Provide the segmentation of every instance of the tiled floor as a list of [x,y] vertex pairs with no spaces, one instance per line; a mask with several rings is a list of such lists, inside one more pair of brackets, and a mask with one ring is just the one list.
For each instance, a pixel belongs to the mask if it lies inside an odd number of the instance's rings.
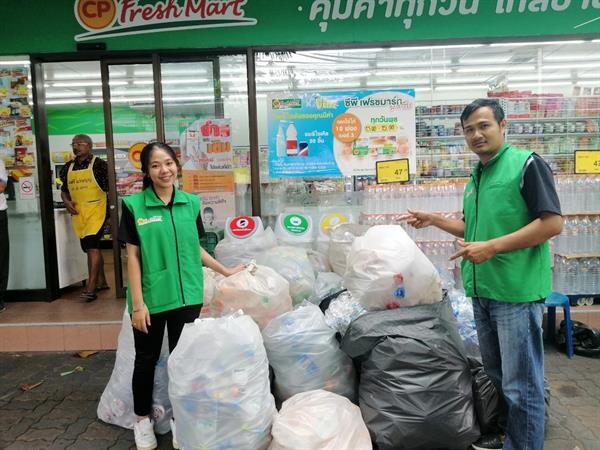
[[15,302],[7,304],[7,310],[0,314],[0,351],[59,351],[116,349],[118,333],[120,329],[124,306],[124,299],[115,299],[114,280],[112,258],[110,251],[105,254],[106,272],[111,289],[98,292],[98,300],[88,303],[78,297],[83,287],[75,286],[64,289],[60,298],[52,302]]

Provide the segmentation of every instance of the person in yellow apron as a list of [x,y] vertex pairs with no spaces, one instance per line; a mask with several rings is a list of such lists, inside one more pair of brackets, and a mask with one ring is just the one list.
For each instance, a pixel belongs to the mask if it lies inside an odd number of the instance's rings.
[[91,138],[86,135],[75,135],[72,141],[73,152],[76,158],[65,165],[60,175],[63,182],[61,195],[67,209],[72,215],[73,228],[80,241],[82,249],[87,254],[88,276],[85,289],[80,296],[87,301],[94,301],[97,297],[96,290],[108,288],[104,271],[104,262],[100,246],[107,210],[108,170],[106,162],[92,155],[91,151],[93,144]]

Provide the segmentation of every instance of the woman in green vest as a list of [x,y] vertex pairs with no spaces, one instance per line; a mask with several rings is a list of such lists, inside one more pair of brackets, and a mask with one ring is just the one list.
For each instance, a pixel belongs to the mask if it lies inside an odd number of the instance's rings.
[[[138,450],[152,450],[158,446],[150,417],[153,391],[155,367],[160,355],[165,326],[168,330],[169,351],[175,348],[185,323],[193,322],[199,315],[203,300],[203,264],[226,277],[243,269],[243,265],[232,268],[225,267],[209,255],[200,245],[199,239],[204,232],[200,213],[201,209],[199,196],[180,191],[175,185],[180,165],[173,149],[165,143],[154,142],[145,146],[141,153],[141,168],[144,175],[144,188],[142,192],[124,198],[118,239],[126,244],[128,277],[127,302],[132,321],[136,354],[132,383],[134,409],[137,419],[134,429],[135,440]],[[178,448],[175,435],[175,424],[172,419],[173,447]]]

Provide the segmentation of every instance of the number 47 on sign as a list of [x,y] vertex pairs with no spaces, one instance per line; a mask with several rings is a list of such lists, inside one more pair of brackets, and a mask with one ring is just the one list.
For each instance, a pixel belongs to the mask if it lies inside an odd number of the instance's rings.
[[409,163],[408,159],[395,159],[397,160],[379,161],[376,162],[376,178],[378,184],[389,183],[407,182],[410,178],[409,173]]

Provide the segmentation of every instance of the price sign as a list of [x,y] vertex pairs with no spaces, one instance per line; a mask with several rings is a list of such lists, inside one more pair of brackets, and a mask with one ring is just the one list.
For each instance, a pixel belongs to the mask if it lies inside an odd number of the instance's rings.
[[378,184],[405,182],[409,181],[409,162],[407,158],[402,159],[383,161],[376,161],[376,178]]
[[575,150],[575,174],[600,174],[600,150]]

